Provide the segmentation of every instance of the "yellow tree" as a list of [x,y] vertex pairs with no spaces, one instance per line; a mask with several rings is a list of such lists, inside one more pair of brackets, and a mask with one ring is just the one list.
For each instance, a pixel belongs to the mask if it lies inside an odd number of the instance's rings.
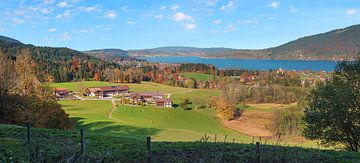
[[39,83],[39,82],[36,77],[35,69],[34,68],[36,65],[34,61],[32,59],[30,53],[28,49],[23,49],[19,51],[17,55],[15,64],[16,80],[17,85],[16,88],[18,94],[23,96],[27,95],[31,95],[35,93],[36,91],[36,87]]
[[14,78],[15,76],[13,72],[14,66],[13,61],[8,58],[4,53],[0,52],[0,90],[0,94],[6,94],[10,92],[11,92],[15,85],[15,81]]

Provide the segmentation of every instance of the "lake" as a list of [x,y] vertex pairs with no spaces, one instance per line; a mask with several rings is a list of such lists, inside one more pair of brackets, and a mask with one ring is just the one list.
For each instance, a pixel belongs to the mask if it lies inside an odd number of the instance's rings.
[[338,62],[334,61],[322,61],[288,60],[273,60],[251,59],[239,59],[217,58],[212,58],[190,57],[145,57],[145,59],[150,62],[171,63],[199,63],[210,64],[216,66],[217,68],[224,69],[234,68],[239,69],[262,70],[278,69],[280,68],[284,70],[303,70],[326,71],[334,71],[335,67]]

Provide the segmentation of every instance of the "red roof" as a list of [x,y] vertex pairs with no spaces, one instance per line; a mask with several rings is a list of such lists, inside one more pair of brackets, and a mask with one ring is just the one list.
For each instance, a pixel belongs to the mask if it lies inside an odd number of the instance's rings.
[[136,93],[131,93],[130,97],[134,98],[137,97],[148,97],[159,96],[163,96],[163,93],[161,92],[134,92]]
[[55,91],[69,91],[65,88],[55,88]]
[[172,100],[168,98],[169,99],[158,99],[154,100],[157,102],[155,103],[161,103],[172,102]]
[[90,87],[88,88],[90,91],[93,90],[110,91],[125,91],[129,90],[129,87],[127,85],[123,85],[121,86],[106,86]]

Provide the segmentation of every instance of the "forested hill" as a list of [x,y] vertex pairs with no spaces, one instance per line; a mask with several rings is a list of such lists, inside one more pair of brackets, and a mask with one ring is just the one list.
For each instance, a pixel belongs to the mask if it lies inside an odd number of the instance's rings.
[[82,51],[85,53],[91,56],[93,56],[109,62],[111,62],[117,59],[123,60],[131,58],[130,57],[127,51],[119,49],[97,49],[99,50]]
[[276,47],[265,49],[256,50],[246,49],[213,48],[176,47],[163,47],[151,49],[135,50],[129,51],[130,55],[135,56],[190,56],[211,57],[234,58],[243,58],[266,59],[284,59],[295,60],[299,59],[306,60],[352,60],[358,57],[360,53],[360,25],[356,25],[342,29],[339,29],[324,33],[306,37],[304,37]]
[[95,57],[87,55],[81,52],[67,48],[40,47],[29,44],[24,44],[16,40],[6,37],[0,36],[0,52],[10,56],[15,59],[17,54],[22,51],[30,54],[32,58],[36,63],[36,68],[39,81],[53,81],[57,82],[74,81],[78,81],[84,79],[92,79],[95,77],[99,78],[102,76],[96,75],[100,73],[99,72],[104,70],[109,67],[115,67],[116,65],[112,63],[109,63]]
[[318,59],[339,59],[354,58],[360,54],[360,25],[355,25],[343,29],[339,29],[328,32],[310,36],[301,38],[282,45],[277,47],[268,49],[270,53],[269,57],[274,59],[283,58]]
[[12,38],[3,36],[0,36],[0,41],[2,42],[9,43],[22,44],[21,42]]

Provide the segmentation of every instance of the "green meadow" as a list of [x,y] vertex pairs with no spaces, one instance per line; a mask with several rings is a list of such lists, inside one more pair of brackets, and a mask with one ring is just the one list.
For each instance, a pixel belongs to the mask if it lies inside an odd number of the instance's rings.
[[[170,93],[174,103],[177,104],[182,103],[180,102],[186,98],[189,98],[191,102],[191,100],[197,99],[204,102],[210,102],[211,98],[214,97],[221,95],[219,90],[215,90],[209,89],[210,90],[194,89],[188,88],[174,87],[160,84],[151,82],[143,82],[140,84],[129,83],[125,84],[121,84],[108,82],[92,81],[85,81],[84,84],[88,87],[104,86],[119,85],[128,85],[130,89],[130,91],[135,92],[136,92],[159,91],[164,93],[166,95]],[[77,92],[78,92],[79,82],[67,82],[65,83],[51,83],[50,86],[56,88],[65,88],[72,91]],[[190,108],[193,105],[189,104]]]
[[226,135],[229,140],[235,138],[236,141],[248,142],[252,139],[248,137],[231,130],[224,128],[216,117],[213,110],[208,109],[194,110],[186,111],[182,109],[160,108],[144,107],[135,107],[118,105],[116,110],[112,115],[113,119],[108,118],[108,113],[112,107],[110,101],[90,101],[60,101],[60,102],[65,110],[77,123],[77,128],[84,128],[88,131],[95,134],[101,134],[109,136],[131,137],[136,138],[143,139],[147,136],[152,136],[157,141],[196,141],[201,139],[205,135],[214,137],[216,133],[218,140],[224,140]]
[[181,75],[186,78],[193,79],[200,81],[208,81],[208,80],[216,78],[216,76],[207,74],[195,73],[182,73]]

